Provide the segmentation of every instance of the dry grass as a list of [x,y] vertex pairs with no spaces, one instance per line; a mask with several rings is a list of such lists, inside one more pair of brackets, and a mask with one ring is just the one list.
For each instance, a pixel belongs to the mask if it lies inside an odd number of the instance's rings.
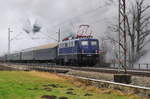
[[28,74],[34,75],[32,76],[37,76],[43,78],[51,80],[61,81],[65,81],[65,79],[60,76],[60,75],[52,73],[44,72],[32,71]]
[[[133,90],[131,90],[129,89],[124,92],[121,91],[123,90],[117,90],[102,88],[98,88],[94,86],[91,85],[93,84],[89,81],[85,80],[83,80],[76,78],[68,76],[64,76],[57,74],[53,73],[39,72],[35,71],[31,71],[30,74],[34,76],[36,76],[47,79],[52,80],[61,81],[69,83],[74,85],[78,87],[80,87],[85,90],[89,92],[92,92],[100,94],[115,94],[121,96],[127,96],[131,98],[132,99],[142,99],[140,98],[134,94]],[[148,99],[146,98],[141,98],[144,99]]]

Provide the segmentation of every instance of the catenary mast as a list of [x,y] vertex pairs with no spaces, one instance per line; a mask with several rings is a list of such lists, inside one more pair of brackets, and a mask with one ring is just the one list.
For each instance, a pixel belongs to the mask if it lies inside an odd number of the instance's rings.
[[127,29],[126,24],[127,20],[126,15],[126,0],[119,0],[119,16],[118,21],[119,19],[118,23],[119,21],[118,25],[119,23],[119,30],[118,28],[119,33],[118,31],[119,41],[119,65],[121,68],[121,65],[124,69],[126,74],[127,72]]

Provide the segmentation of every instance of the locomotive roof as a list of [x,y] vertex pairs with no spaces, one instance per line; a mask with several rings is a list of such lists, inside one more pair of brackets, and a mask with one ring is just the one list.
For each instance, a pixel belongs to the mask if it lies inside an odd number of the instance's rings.
[[81,40],[99,40],[95,38],[79,38],[77,39],[73,39],[67,40],[60,42],[60,43],[72,41]]
[[95,38],[81,38],[78,40],[98,40]]

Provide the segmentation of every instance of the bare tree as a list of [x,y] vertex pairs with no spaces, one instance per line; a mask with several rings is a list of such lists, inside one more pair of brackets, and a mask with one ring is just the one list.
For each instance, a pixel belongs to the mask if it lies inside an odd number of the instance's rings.
[[[131,57],[129,61],[131,63],[133,63],[135,59],[135,47],[136,33],[136,23],[137,19],[136,16],[137,18],[136,9],[134,6],[135,5],[132,5],[132,9],[130,10],[129,10],[131,15],[131,19],[129,22],[129,17],[127,16],[126,15],[127,21],[128,33],[129,35],[130,40],[129,44],[130,42],[131,54],[130,53]],[[129,50],[130,52],[130,49]]]
[[133,63],[139,59],[144,53],[142,52],[144,52],[143,48],[147,45],[150,40],[147,40],[147,39],[150,34],[150,29],[148,28],[150,24],[150,16],[148,15],[147,14],[150,7],[150,5],[146,5],[146,7],[144,4],[145,0],[136,0],[135,4],[133,4],[131,10],[130,9],[131,15],[132,17],[130,22],[129,23],[128,16],[127,17],[127,21],[128,31],[131,42],[131,58],[130,62]]
[[148,27],[150,23],[150,16],[147,16],[144,14],[150,7],[149,5],[145,7],[144,6],[144,0],[140,0],[142,1],[136,1],[137,9],[137,25],[136,29],[137,35],[137,42],[136,51],[138,55],[141,55],[141,52],[144,46],[147,44],[146,37],[148,37],[149,33],[150,35],[150,30],[146,27]]
[[[147,5],[145,1],[146,0],[137,0],[132,4],[131,8],[128,8],[128,12],[129,11],[126,16],[127,21],[126,26],[127,24],[128,34],[129,39],[128,40],[129,46],[127,50],[128,52],[128,59],[129,63],[133,64],[141,58],[141,56],[145,54],[145,50],[144,49],[150,40],[149,38],[150,34],[150,14],[149,16],[148,12],[150,8],[150,5]],[[114,24],[111,24],[111,26],[109,26],[107,32],[112,33],[110,32],[117,33],[118,31],[118,25]],[[120,45],[118,41],[118,40],[110,35],[111,34],[107,35],[107,38],[112,42],[118,43],[118,45],[122,47],[123,50],[126,50],[121,43]],[[117,52],[116,54],[116,59],[117,57]]]

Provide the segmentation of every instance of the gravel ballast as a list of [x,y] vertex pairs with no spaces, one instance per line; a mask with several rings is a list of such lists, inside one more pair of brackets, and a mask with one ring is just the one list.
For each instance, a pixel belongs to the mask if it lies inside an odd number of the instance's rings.
[[[80,71],[73,70],[67,73],[69,75],[80,76],[90,78],[102,80],[113,81],[113,74],[105,73],[92,72]],[[146,87],[150,87],[150,77],[146,77],[142,76],[144,77],[140,76],[132,76],[132,83],[130,84],[134,85]]]

